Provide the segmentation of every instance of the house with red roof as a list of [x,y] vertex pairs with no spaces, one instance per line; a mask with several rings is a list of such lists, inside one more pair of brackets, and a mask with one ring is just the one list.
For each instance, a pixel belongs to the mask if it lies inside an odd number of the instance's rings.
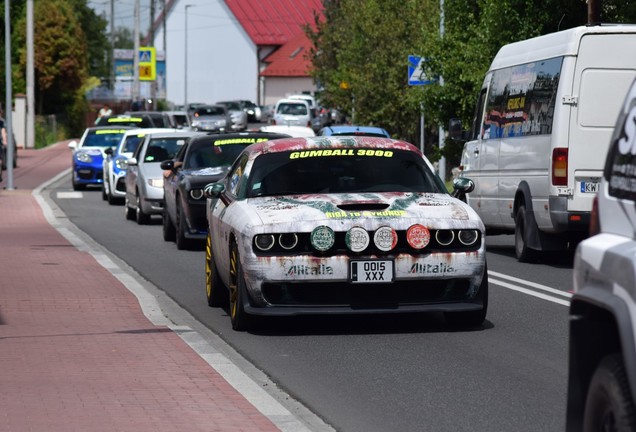
[[163,15],[155,21],[154,46],[159,50],[165,50],[166,68],[165,84],[167,100],[177,105],[188,103],[214,103],[221,100],[240,99],[252,100],[259,104],[273,103],[292,93],[315,93],[316,87],[308,73],[311,64],[306,56],[309,51],[310,43],[305,34],[304,26],[313,24],[315,14],[320,14],[323,8],[321,0],[171,0],[167,3],[165,21]]

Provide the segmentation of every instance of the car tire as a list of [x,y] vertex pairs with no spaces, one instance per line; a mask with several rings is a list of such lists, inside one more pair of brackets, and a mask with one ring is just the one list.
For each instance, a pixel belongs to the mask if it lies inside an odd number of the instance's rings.
[[163,237],[164,241],[175,241],[176,237],[176,232],[175,227],[171,220],[167,210],[164,206],[162,217],[162,223],[163,227],[162,229]]
[[137,192],[136,200],[135,219],[137,223],[137,224],[142,225],[148,224],[150,220],[150,215],[144,212],[141,203],[141,198],[138,191]]
[[136,214],[135,210],[130,207],[129,204],[128,197],[126,197],[125,200],[124,211],[125,209],[125,218],[128,220],[135,220]]
[[633,399],[630,393],[629,385],[623,360],[619,354],[612,354],[603,358],[593,375],[588,390],[584,413],[583,432],[608,431],[636,431],[636,416]]
[[229,300],[230,316],[232,328],[236,331],[244,331],[249,329],[252,317],[244,311],[244,304],[246,293],[245,282],[237,244],[233,242],[230,251],[230,277],[229,296]]
[[221,280],[217,269],[212,250],[211,237],[209,232],[206,239],[206,258],[205,263],[206,285],[206,294],[209,307],[221,307],[228,303],[228,291]]
[[484,275],[481,282],[477,296],[482,302],[482,309],[473,311],[455,312],[445,312],[444,317],[447,324],[457,327],[478,327],[482,325],[486,318],[488,306],[488,291],[489,289],[487,265],[484,270]]
[[[190,242],[188,238],[186,238],[187,222],[186,224],[183,208],[181,205],[177,204],[176,215],[177,215],[176,222],[176,237],[175,241],[177,246],[177,249],[181,250],[185,250],[189,248]],[[178,203],[178,196],[177,201]]]
[[527,237],[528,225],[526,215],[526,210],[524,205],[520,205],[517,211],[515,219],[515,231],[514,235],[515,245],[515,254],[519,262],[526,263],[531,263],[536,261],[538,257],[538,251],[530,248],[527,243]]

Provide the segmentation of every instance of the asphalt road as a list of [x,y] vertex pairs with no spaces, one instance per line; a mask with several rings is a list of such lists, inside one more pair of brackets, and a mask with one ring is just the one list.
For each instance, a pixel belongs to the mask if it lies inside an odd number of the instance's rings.
[[514,257],[511,236],[489,237],[490,304],[487,322],[480,330],[454,331],[446,327],[441,316],[435,314],[402,316],[287,318],[263,320],[258,332],[233,332],[226,310],[210,308],[206,304],[204,278],[204,250],[178,251],[175,244],[162,241],[160,217],[145,227],[125,219],[123,206],[112,206],[103,201],[99,188],[73,195],[69,175],[49,189],[52,198],[72,222],[154,284],[166,292],[203,324],[214,331],[283,389],[339,431],[347,432],[404,431],[542,431],[563,431],[565,423],[568,312],[566,291],[572,288],[572,255],[564,254],[547,257],[546,262],[531,265],[518,263]]

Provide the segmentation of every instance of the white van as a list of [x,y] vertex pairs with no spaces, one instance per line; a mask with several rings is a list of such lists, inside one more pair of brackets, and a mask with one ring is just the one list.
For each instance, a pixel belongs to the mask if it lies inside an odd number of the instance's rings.
[[467,202],[481,217],[489,234],[515,233],[515,254],[521,262],[536,260],[539,251],[562,250],[573,246],[587,235],[593,199],[598,189],[612,130],[621,102],[636,74],[636,25],[604,25],[579,27],[506,45],[499,50],[485,77],[478,101],[469,140],[464,144],[461,176],[474,180],[475,188],[467,197]]
[[306,100],[298,99],[281,99],[276,104],[272,124],[277,125],[287,125],[311,127],[311,121],[313,117],[313,111]]

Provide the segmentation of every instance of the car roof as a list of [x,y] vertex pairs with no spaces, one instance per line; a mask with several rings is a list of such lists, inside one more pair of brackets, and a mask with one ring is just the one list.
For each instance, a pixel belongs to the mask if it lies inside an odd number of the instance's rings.
[[127,130],[125,133],[126,136],[134,135],[136,134],[140,134],[145,135],[157,132],[164,132],[174,130],[176,129],[168,128],[133,128],[135,129]]
[[311,150],[340,149],[367,148],[376,149],[409,151],[422,155],[421,151],[414,145],[404,141],[389,138],[358,136],[322,136],[318,137],[304,137],[280,139],[255,144],[250,149],[250,153],[257,154]]
[[190,149],[201,145],[208,146],[212,141],[215,145],[234,144],[250,144],[285,138],[290,138],[290,136],[286,134],[262,132],[249,131],[247,132],[227,133],[219,134],[203,134],[192,139],[189,145]]
[[139,129],[139,128],[132,126],[128,126],[124,125],[120,126],[114,125],[110,125],[106,126],[93,126],[86,128],[86,132],[88,132],[100,130],[121,130],[126,131],[130,130]]
[[268,125],[260,127],[260,131],[264,132],[279,133],[287,134],[293,137],[310,137],[316,135],[314,131],[310,127],[295,125],[286,125]]

